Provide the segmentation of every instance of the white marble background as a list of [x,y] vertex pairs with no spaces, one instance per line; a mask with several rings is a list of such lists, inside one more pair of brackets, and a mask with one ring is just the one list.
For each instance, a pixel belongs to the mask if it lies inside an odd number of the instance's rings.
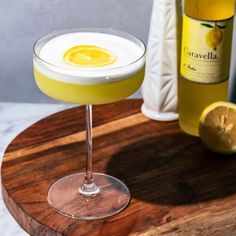
[[[3,154],[7,146],[13,138],[27,127],[39,120],[51,114],[72,106],[70,105],[42,104],[16,103],[0,103],[0,162],[1,164]],[[4,204],[2,199],[2,195],[0,193],[0,236],[29,236],[16,222],[10,214]]]

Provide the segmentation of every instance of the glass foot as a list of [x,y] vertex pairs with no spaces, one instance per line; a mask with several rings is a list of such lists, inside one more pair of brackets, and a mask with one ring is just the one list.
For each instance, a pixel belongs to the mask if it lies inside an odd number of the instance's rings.
[[69,217],[87,220],[99,219],[114,215],[118,213],[124,209],[128,205],[130,201],[130,193],[128,189],[124,183],[117,179],[111,176],[103,174],[98,173],[94,173],[93,176],[94,181],[99,189],[98,193],[91,196],[87,197],[80,193],[80,188],[84,182],[85,174],[83,173],[76,173],[62,178],[55,182],[50,188],[48,192],[48,201],[51,207],[60,213],[64,215]]

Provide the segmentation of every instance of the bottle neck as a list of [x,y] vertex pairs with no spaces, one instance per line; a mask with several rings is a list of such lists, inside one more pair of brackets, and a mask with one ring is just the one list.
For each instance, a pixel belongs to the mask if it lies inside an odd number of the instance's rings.
[[187,16],[197,19],[201,20],[212,21],[219,21],[231,18],[234,16],[235,12],[235,0],[213,0],[215,1],[209,0],[185,0],[184,7],[184,11]]

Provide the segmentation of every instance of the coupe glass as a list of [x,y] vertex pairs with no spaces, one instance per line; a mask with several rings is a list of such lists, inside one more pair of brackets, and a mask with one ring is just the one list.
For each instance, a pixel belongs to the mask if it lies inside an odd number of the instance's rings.
[[[127,33],[111,29],[101,29],[74,29],[70,30],[56,31],[41,38],[35,43],[33,57],[35,81],[40,90],[49,96],[60,101],[86,105],[86,166],[85,173],[77,173],[66,176],[53,183],[49,189],[47,199],[51,207],[60,213],[69,217],[89,220],[107,217],[115,214],[121,211],[129,204],[130,198],[130,192],[126,185],[121,181],[114,177],[101,173],[93,173],[92,168],[92,105],[97,104],[105,104],[121,100],[133,94],[141,85],[144,77],[145,57],[145,46],[143,42],[134,36]],[[70,68],[69,73],[67,68],[53,64],[44,59],[40,55],[40,51],[44,44],[56,37],[65,34],[75,33],[80,32],[102,34],[107,34],[120,37],[132,42],[142,50],[142,54],[130,63],[118,67],[108,68],[92,68],[89,72],[89,78],[87,76],[88,68]],[[60,79],[68,76],[68,83]],[[90,83],[84,85],[84,79]]]

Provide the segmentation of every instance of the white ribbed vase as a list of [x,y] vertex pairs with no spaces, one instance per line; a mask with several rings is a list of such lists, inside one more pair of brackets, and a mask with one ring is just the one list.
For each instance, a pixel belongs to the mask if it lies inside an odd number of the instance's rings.
[[141,110],[148,117],[155,120],[166,121],[174,120],[178,119],[177,106],[177,82],[179,71],[180,46],[182,18],[182,0],[153,0],[153,8],[151,20],[147,51],[146,66],[146,73],[144,82],[142,88],[142,93],[144,101]]

